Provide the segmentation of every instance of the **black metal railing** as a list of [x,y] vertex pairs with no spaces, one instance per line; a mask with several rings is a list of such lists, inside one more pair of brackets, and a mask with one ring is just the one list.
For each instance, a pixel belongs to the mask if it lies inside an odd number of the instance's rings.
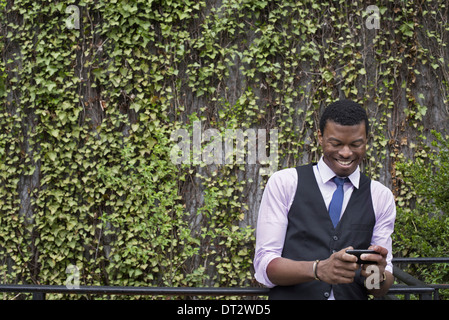
[[[109,286],[80,286],[76,288],[70,288],[60,285],[40,285],[18,284],[0,284],[0,292],[17,293],[29,293],[33,294],[33,299],[41,300],[45,299],[45,294],[69,294],[82,295],[86,294],[99,295],[140,295],[163,296],[236,296],[240,297],[257,296],[267,296],[269,291],[267,288],[253,287],[228,288],[218,287],[151,287]],[[449,284],[427,284],[417,279],[395,266],[393,270],[393,274],[398,281],[404,284],[394,284],[386,295],[386,299],[397,299],[397,295],[403,295],[405,299],[409,299],[411,295],[418,295],[419,299],[425,300],[430,299],[438,300],[440,297],[439,290],[444,289],[449,289]],[[397,258],[393,259],[393,264],[401,264],[424,263],[428,264],[441,263],[449,263],[449,257],[437,258]]]
[[397,294],[404,295],[404,299],[410,299],[410,295],[418,295],[419,299],[426,300],[439,300],[440,298],[439,290],[444,289],[449,289],[449,284],[427,284],[420,280],[412,276],[395,265],[411,264],[426,264],[449,263],[449,257],[427,257],[423,258],[417,257],[413,258],[401,257],[399,258],[393,258],[394,267],[393,270],[393,275],[395,276],[396,282],[402,282],[404,285],[399,284],[393,285],[386,297],[394,299]]

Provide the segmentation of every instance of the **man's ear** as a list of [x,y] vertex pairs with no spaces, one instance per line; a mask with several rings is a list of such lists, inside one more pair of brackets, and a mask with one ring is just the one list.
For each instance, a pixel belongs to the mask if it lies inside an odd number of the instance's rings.
[[318,129],[317,134],[319,144],[322,146],[322,143],[323,137],[320,129]]

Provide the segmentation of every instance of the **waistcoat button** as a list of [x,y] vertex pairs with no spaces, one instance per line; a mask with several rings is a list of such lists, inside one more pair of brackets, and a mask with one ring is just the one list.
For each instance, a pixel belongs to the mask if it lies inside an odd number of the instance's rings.
[[337,241],[339,239],[338,236],[333,236],[333,240]]
[[324,297],[329,298],[330,294],[329,292],[325,292],[324,295]]

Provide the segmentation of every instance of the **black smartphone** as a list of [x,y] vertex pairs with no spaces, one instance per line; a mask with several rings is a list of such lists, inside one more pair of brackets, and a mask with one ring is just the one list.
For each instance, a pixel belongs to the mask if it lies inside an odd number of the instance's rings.
[[358,260],[357,261],[358,264],[375,264],[377,263],[373,261],[369,261],[363,260],[359,257],[363,254],[381,254],[378,252],[373,250],[363,249],[354,249],[350,250],[346,250],[345,252],[349,254],[354,255],[356,256]]

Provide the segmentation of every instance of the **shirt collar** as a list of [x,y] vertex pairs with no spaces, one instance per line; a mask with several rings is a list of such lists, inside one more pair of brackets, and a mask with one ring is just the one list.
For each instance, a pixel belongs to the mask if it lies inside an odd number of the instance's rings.
[[[323,157],[321,157],[317,165],[318,171],[323,183],[325,183],[332,179],[332,178],[336,176],[336,174],[329,168],[325,162],[324,163]],[[354,187],[358,189],[359,187],[360,173],[360,169],[358,165],[356,169],[351,175],[348,176],[348,177]]]

